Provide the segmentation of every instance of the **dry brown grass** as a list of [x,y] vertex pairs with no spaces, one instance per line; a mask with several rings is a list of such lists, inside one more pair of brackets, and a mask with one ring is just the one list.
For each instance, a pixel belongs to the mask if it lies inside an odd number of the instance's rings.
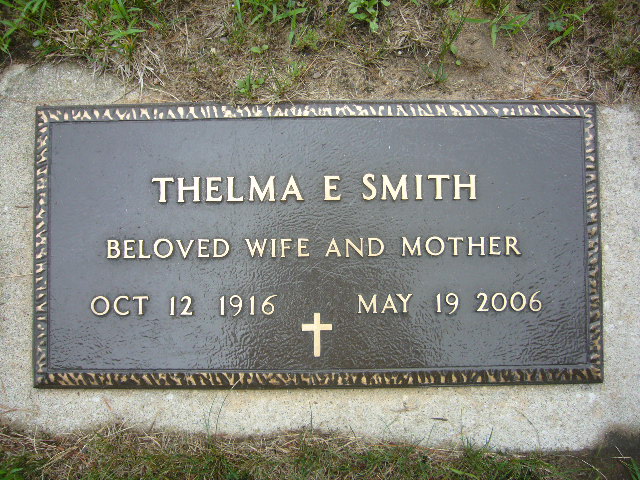
[[[447,47],[456,26],[455,14],[492,20],[497,14],[479,7],[488,0],[451,0],[451,6],[444,0],[395,0],[380,13],[378,33],[372,33],[365,22],[356,21],[346,10],[347,2],[336,0],[299,0],[296,5],[307,9],[299,18],[293,42],[289,43],[290,22],[286,19],[271,24],[268,14],[251,25],[251,19],[260,11],[247,0],[241,0],[242,19],[228,0],[166,0],[151,9],[152,0],[128,0],[128,5],[141,5],[135,26],[144,30],[124,43],[112,42],[105,32],[115,27],[125,29],[127,22],[111,21],[103,32],[87,23],[100,20],[84,1],[56,0],[54,12],[45,24],[46,34],[37,37],[37,52],[28,44],[34,40],[23,32],[16,36],[14,56],[36,58],[37,53],[49,61],[80,59],[99,69],[116,73],[132,86],[160,99],[187,101],[212,100],[244,102],[331,99],[400,99],[413,98],[590,99],[605,103],[639,100],[640,82],[640,1],[636,0],[511,0],[509,16],[528,11],[533,15],[525,30],[512,36],[502,32],[494,49],[490,42],[489,25],[465,23],[458,38],[453,39],[458,48],[455,56]],[[577,12],[586,5],[594,5],[569,37],[549,48],[555,34],[546,30],[551,14],[543,7]],[[251,76],[254,88],[239,88],[239,83]],[[264,53],[252,53],[251,47],[269,45]],[[266,2],[287,3],[283,0],[259,0]],[[441,65],[444,76],[434,74]]]
[[[352,435],[323,434],[306,430],[259,437],[238,438],[137,431],[120,424],[107,426],[94,431],[58,436],[25,433],[0,425],[0,478],[13,480],[37,478],[142,478],[289,479],[299,478],[382,479],[423,478],[446,479],[569,479],[624,478],[626,471],[618,459],[590,457],[584,454],[545,455],[533,454],[505,454],[471,446],[455,449],[438,449],[406,444],[374,444]],[[8,476],[10,471],[15,471],[15,477]]]

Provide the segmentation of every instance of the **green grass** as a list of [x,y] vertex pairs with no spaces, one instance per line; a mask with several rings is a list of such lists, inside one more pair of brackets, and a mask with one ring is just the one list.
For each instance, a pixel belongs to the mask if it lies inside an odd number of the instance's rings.
[[353,0],[349,3],[348,12],[356,19],[368,23],[370,30],[374,33],[378,32],[379,28],[378,20],[382,9],[391,5],[390,0]]
[[244,27],[246,23],[250,26],[255,24],[264,28],[276,24],[289,22],[289,29],[288,42],[292,43],[297,29],[299,17],[303,16],[308,10],[305,2],[296,2],[296,0],[234,0],[233,8],[236,14],[236,21]]
[[[460,37],[486,34],[496,50],[513,53],[514,64],[527,57],[567,67],[565,83],[580,84],[572,78],[573,72],[583,72],[582,90],[566,94],[578,98],[634,99],[640,91],[640,0],[349,0],[191,0],[187,3],[174,0],[0,0],[0,69],[16,60],[73,59],[85,61],[134,83],[168,90],[174,99],[195,100],[206,98],[275,101],[294,95],[315,99],[322,91],[345,97],[375,91],[382,69],[406,68],[398,59],[412,57],[412,90],[401,89],[403,95],[420,96],[420,88],[447,88],[450,79],[474,73],[467,71]],[[557,69],[547,78],[531,79],[532,83],[547,89],[536,94],[554,97]],[[307,73],[330,72],[338,90],[310,83]],[[300,76],[283,77],[278,69],[293,62],[308,64]],[[367,85],[356,84],[361,77]],[[320,75],[324,82],[331,76]]]
[[495,48],[497,41],[498,34],[503,32],[511,35],[515,35],[521,32],[529,23],[534,13],[524,14],[517,14],[515,15],[509,14],[509,5],[505,5],[496,15],[494,18],[489,21],[491,39],[493,47]]
[[34,42],[38,42],[40,37],[46,34],[44,23],[51,11],[51,3],[47,0],[0,0],[0,7],[5,9],[5,18],[0,17],[0,22],[4,28],[0,37],[0,52],[8,54],[14,37],[21,33],[30,38],[34,39]]
[[640,463],[637,462],[632,458],[625,462],[625,466],[627,467],[630,477],[630,480],[640,480]]
[[577,9],[573,9],[563,4],[557,9],[547,6],[545,8],[549,14],[547,25],[547,29],[557,35],[549,44],[549,47],[573,35],[576,29],[582,28],[585,22],[585,15],[593,8],[593,4]]
[[130,70],[129,66],[134,62],[134,53],[139,48],[142,36],[151,31],[157,31],[166,28],[167,22],[160,12],[161,0],[94,0],[62,3],[51,0],[0,0],[0,14],[4,14],[2,36],[0,42],[0,51],[8,55],[14,50],[32,50],[35,55],[42,57],[70,57],[83,58],[101,66]]
[[[269,437],[260,437],[235,440],[218,436],[187,435],[135,432],[118,424],[92,432],[53,437],[39,435],[36,439],[0,426],[0,480],[26,480],[44,478],[113,479],[117,478],[154,479],[307,479],[442,479],[510,480],[595,479],[602,478],[603,467],[597,470],[578,457],[567,464],[567,456],[532,454],[505,454],[467,443],[460,449],[432,449],[408,444],[372,444],[351,436],[319,434],[308,431],[291,432]],[[637,480],[638,465],[632,460],[627,464],[633,480]],[[611,465],[619,461],[610,458]]]
[[236,93],[239,95],[248,99],[254,99],[256,90],[262,86],[265,81],[265,77],[257,77],[251,72],[242,78],[237,81],[237,88]]

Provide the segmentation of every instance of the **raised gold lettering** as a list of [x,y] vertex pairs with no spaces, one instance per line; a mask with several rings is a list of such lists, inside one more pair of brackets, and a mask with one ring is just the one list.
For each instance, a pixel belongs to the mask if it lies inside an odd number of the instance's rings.
[[370,173],[364,175],[362,181],[365,187],[367,187],[371,193],[369,195],[365,195],[365,193],[362,193],[362,198],[367,201],[371,200],[375,198],[377,194],[377,190],[372,182],[375,181],[375,175]]
[[152,183],[159,182],[159,203],[167,203],[166,190],[166,183],[172,183],[175,181],[173,177],[154,177],[151,181]]
[[108,259],[112,259],[119,258],[120,254],[119,241],[114,239],[108,239],[107,242],[107,257]]
[[197,257],[200,258],[209,258],[210,256],[208,252],[207,251],[209,247],[209,240],[207,239],[198,239],[198,250]]
[[454,179],[454,200],[460,200],[460,194],[462,188],[469,189],[469,200],[476,200],[476,175],[472,174],[468,175],[469,179],[469,183],[465,184],[460,183],[460,175],[453,175]]
[[235,177],[231,176],[227,177],[227,201],[230,202],[242,202],[244,201],[244,197],[243,195],[238,197],[235,196]]
[[489,255],[497,255],[497,256],[501,255],[500,246],[498,242],[500,241],[501,237],[491,236],[489,238]]
[[417,237],[412,248],[407,238],[403,236],[402,239],[402,257],[406,256],[406,250],[408,250],[410,256],[422,256],[421,250],[421,246],[420,242],[422,237]]
[[[92,299],[90,306],[92,313],[97,316],[103,316],[107,314],[109,312],[110,306],[109,300],[106,297],[102,296],[97,296]],[[98,301],[102,301],[105,305],[105,309],[101,311],[96,310],[96,304]]]
[[144,308],[143,301],[149,301],[149,296],[143,295],[137,295],[131,297],[133,301],[137,301],[138,303],[138,315],[144,315]]
[[335,238],[331,238],[330,244],[325,255],[325,257],[327,257],[331,254],[335,254],[336,256],[337,257],[341,257],[342,254],[341,254],[340,250],[337,245]]
[[185,248],[184,244],[183,246],[183,242],[181,239],[177,239],[176,242],[182,255],[182,257],[186,259],[187,256],[194,242],[195,241],[191,238]]
[[484,256],[485,254],[485,238],[486,237],[483,236],[479,237],[480,241],[479,242],[475,242],[473,241],[473,237],[468,237],[468,256],[472,256],[473,254],[473,248],[480,248],[480,256]]
[[144,240],[140,239],[139,241],[138,239],[139,249],[140,253],[138,254],[138,258],[143,259],[150,259],[152,255],[148,255],[144,253]]
[[408,294],[404,295],[397,293],[396,295],[402,302],[403,307],[402,308],[402,313],[407,313],[408,311],[408,306],[407,304],[410,299],[413,295],[414,294]]
[[341,198],[341,194],[336,195],[332,195],[331,191],[332,192],[337,190],[337,185],[335,185],[331,182],[341,181],[341,176],[330,176],[324,175],[324,189],[325,193],[324,198],[325,201],[339,201]]
[[364,307],[365,313],[377,313],[377,294],[373,295],[368,305],[361,294],[358,294],[358,313],[361,314]]
[[435,189],[434,200],[443,200],[442,193],[442,180],[450,180],[450,175],[428,175],[427,180],[434,180],[435,185]]
[[505,237],[506,243],[506,250],[505,255],[509,256],[510,254],[510,250],[513,250],[517,256],[523,255],[521,253],[516,246],[517,242],[518,241],[516,237],[512,236],[507,236]]
[[453,252],[452,250],[452,255],[454,256],[458,256],[458,244],[459,240],[464,242],[464,238],[462,237],[448,237],[447,240],[451,242],[452,242]]
[[214,196],[213,194],[219,192],[219,185],[215,185],[223,180],[221,177],[206,177],[206,202],[221,202],[223,199],[222,195],[218,195]]
[[298,253],[298,257],[309,257],[309,253],[304,251],[308,248],[307,244],[309,240],[310,239],[304,238],[299,238],[298,241],[298,247],[297,251]]
[[249,176],[250,180],[249,201],[254,201],[254,195],[257,195],[260,201],[264,201],[268,194],[268,202],[275,202],[275,176],[270,176],[263,189],[260,188],[260,186],[254,176]]
[[381,200],[387,200],[387,191],[394,202],[400,196],[401,200],[408,200],[407,191],[407,175],[403,174],[395,187],[393,185],[390,181],[387,175],[382,175],[382,191]]
[[288,196],[293,195],[295,196],[297,201],[302,201],[304,200],[300,192],[299,188],[295,179],[292,174],[289,178],[288,182],[283,195],[281,201],[288,201]]
[[116,314],[120,316],[126,316],[130,314],[130,310],[121,311],[119,305],[120,301],[123,300],[129,301],[129,297],[125,295],[123,295],[115,298],[113,304],[113,309]]
[[123,253],[122,258],[127,259],[132,259],[136,258],[134,253],[133,253],[135,249],[135,240],[124,240],[123,243]]
[[[171,241],[167,239],[162,238],[158,239],[154,242],[153,248],[154,254],[158,257],[163,259],[170,257],[173,253],[174,247]],[[160,245],[163,244],[167,245],[167,253],[160,253]]]
[[423,175],[417,174],[415,176],[415,184],[416,192],[415,199],[418,200],[423,200],[422,189]]
[[[444,251],[445,247],[445,244],[441,237],[436,236],[432,236],[425,241],[425,249],[428,254],[433,256],[437,256],[441,255]],[[436,251],[432,251],[431,248],[431,244],[434,240],[438,243],[440,248]]]
[[399,313],[398,312],[391,294],[389,294],[381,311],[381,313],[385,314],[387,310],[392,310],[394,314],[395,313]]
[[200,202],[200,177],[196,175],[193,179],[193,185],[189,186],[185,186],[183,177],[178,177],[178,203],[185,203],[184,194],[186,192],[192,192],[193,196],[193,202]]

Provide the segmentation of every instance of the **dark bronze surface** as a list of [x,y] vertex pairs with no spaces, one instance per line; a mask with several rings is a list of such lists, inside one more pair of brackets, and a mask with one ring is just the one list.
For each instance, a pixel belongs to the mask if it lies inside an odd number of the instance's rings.
[[[602,380],[601,293],[595,126],[595,108],[593,104],[393,103],[385,104],[333,104],[232,107],[213,104],[39,108],[37,114],[36,155],[34,368],[36,387],[222,387],[375,386],[594,382]],[[107,259],[106,239],[145,241],[145,254],[157,238],[177,240],[224,238],[232,247],[225,258],[196,258],[194,245],[188,258]],[[431,256],[424,252],[424,240],[432,236],[446,237],[515,236],[521,255],[467,256],[467,241],[453,257],[449,243],[443,255]],[[244,239],[307,238],[309,257],[297,258],[295,241],[285,258],[250,258]],[[375,173],[378,190],[384,173],[395,184],[403,173],[408,176],[408,200],[364,200],[363,175]],[[122,303],[132,314],[92,315],[89,304],[96,295],[113,299],[120,295],[147,295],[144,315],[136,315],[136,303]],[[194,176],[202,176],[201,202],[176,202],[176,183],[167,186],[167,203],[159,203],[159,186],[154,177],[182,177],[191,185]],[[453,199],[453,179],[443,182],[442,200],[434,200],[434,183],[426,175],[460,175],[465,182],[475,173],[477,199]],[[356,240],[375,236],[385,243],[385,252],[376,258],[344,257],[344,239]],[[227,197],[228,177],[234,177],[236,195],[245,195],[245,202],[205,202],[204,177],[223,177],[218,194]],[[276,202],[246,202],[252,174],[262,184],[275,175]],[[519,291],[528,300],[522,311],[491,311],[491,295],[503,292],[507,298]],[[399,313],[358,313],[358,294],[369,300],[377,293],[379,311],[390,294]],[[422,257],[401,256],[403,238],[422,237]],[[176,311],[184,295],[192,297],[192,316],[170,316],[170,297],[176,297]],[[324,178],[328,174],[342,177],[332,194],[342,194],[341,201],[325,201]],[[292,174],[304,199],[279,201]],[[320,333],[321,352],[314,347],[313,316],[332,328]],[[232,294],[242,297],[245,309],[235,317],[228,301]],[[324,256],[332,238],[338,241],[343,257]],[[424,175],[422,200],[415,200],[414,175]],[[451,316],[444,297],[454,291],[460,304]],[[261,302],[273,294],[274,314],[261,314]],[[478,312],[480,292],[487,293],[489,312]],[[396,294],[412,294],[405,314]],[[528,307],[533,292],[543,305],[539,311]],[[249,297],[256,297],[255,315],[248,315]],[[226,315],[220,315],[220,297],[225,296]],[[437,313],[437,294],[444,312]]]

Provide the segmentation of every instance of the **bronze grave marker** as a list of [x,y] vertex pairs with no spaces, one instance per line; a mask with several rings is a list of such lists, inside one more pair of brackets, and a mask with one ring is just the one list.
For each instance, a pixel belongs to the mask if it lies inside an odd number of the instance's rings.
[[601,288],[595,105],[588,103],[440,103],[410,102],[233,106],[214,104],[42,107],[36,113],[34,297],[34,382],[37,387],[217,387],[230,388],[410,386],[480,384],[580,383],[602,381]]

